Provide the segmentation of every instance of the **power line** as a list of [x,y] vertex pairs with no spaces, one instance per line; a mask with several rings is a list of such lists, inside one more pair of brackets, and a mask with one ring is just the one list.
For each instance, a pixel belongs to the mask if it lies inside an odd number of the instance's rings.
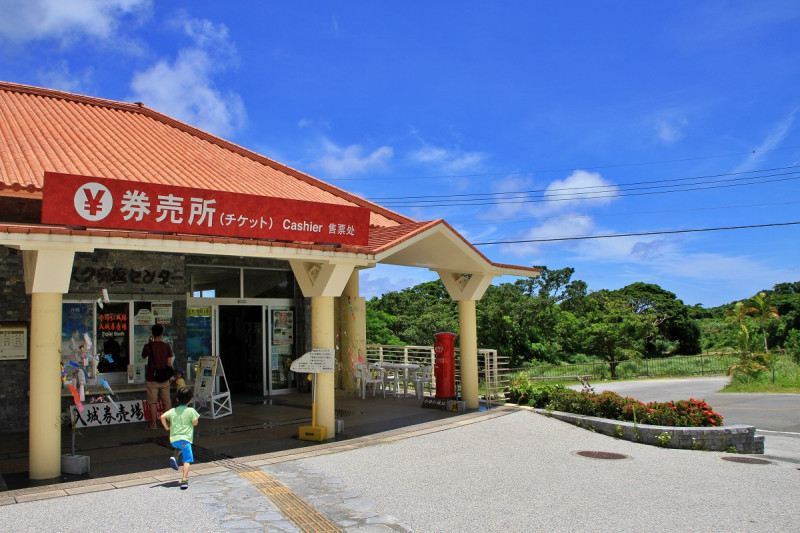
[[[652,180],[606,185],[598,185],[582,187],[547,188],[522,191],[510,191],[490,193],[470,193],[439,195],[429,195],[378,197],[368,197],[369,200],[380,203],[387,201],[413,199],[424,199],[428,201],[436,201],[431,199],[466,198],[482,199],[509,195],[526,194],[551,193],[559,191],[578,191],[598,189],[606,189],[663,183],[693,181],[734,176],[740,176],[744,174],[755,174],[765,172],[775,172],[781,170],[798,169],[800,165],[753,170],[678,178]],[[766,174],[762,176],[747,176],[730,181],[789,175],[791,172],[779,174]],[[728,180],[707,181],[707,183],[723,182]]]
[[729,188],[753,185],[760,185],[795,180],[800,179],[800,176],[783,178],[746,183],[731,183],[724,185],[715,185],[704,187],[687,187],[679,189],[621,194],[601,194],[594,196],[585,196],[585,194],[559,198],[540,197],[526,200],[500,201],[457,201],[446,203],[432,203],[424,205],[401,203],[396,204],[392,203],[381,203],[386,207],[398,208],[401,207],[412,207],[419,208],[494,205],[550,202],[573,201],[600,199],[610,199],[633,196],[642,196],[683,192]]
[[800,146],[792,146],[765,150],[753,150],[744,152],[679,159],[597,166],[582,166],[570,168],[554,169],[546,169],[522,171],[486,173],[428,176],[394,177],[334,178],[329,178],[328,181],[388,181],[411,180],[429,180],[482,177],[504,176],[566,172],[570,172],[578,170],[597,170],[617,168],[623,168],[698,161],[767,153],[788,150],[798,149]]
[[[523,222],[557,220],[583,218],[589,217],[594,218],[621,216],[645,215],[706,211],[710,211],[724,209],[736,209],[749,208],[772,207],[798,204],[800,201],[789,201],[787,202],[752,204],[744,204],[729,206],[697,207],[692,208],[626,212],[618,213],[582,214],[577,214],[547,217],[512,218],[498,219],[487,219],[480,222],[466,223],[461,223],[460,219],[447,219],[452,224],[456,224],[460,227],[466,227],[478,225],[484,226],[491,223],[512,222],[520,223]],[[474,221],[474,218],[462,220]]]
[[800,220],[795,222],[775,223],[756,225],[750,225],[723,227],[689,229],[681,230],[670,230],[650,232],[598,235],[552,238],[499,241],[476,243],[472,243],[475,246],[507,244],[528,243],[548,242],[612,238],[638,236],[644,236],[702,232],[747,229],[786,226],[800,224]]

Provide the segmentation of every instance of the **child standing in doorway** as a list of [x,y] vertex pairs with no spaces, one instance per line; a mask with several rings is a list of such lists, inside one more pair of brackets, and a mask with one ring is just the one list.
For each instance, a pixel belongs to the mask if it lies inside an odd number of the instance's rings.
[[[180,405],[165,412],[160,418],[163,426],[170,432],[170,440],[173,448],[181,454],[183,471],[180,484],[180,488],[185,491],[188,487],[188,479],[190,464],[194,462],[192,448],[194,429],[199,419],[199,413],[193,408],[188,406],[193,396],[193,389],[186,387],[182,387],[177,392],[177,400]],[[174,456],[169,459],[171,467],[175,470],[179,470],[178,459]]]
[[183,377],[183,373],[179,370],[175,370],[174,382],[175,384],[176,390],[178,390],[183,387],[187,387],[185,381]]

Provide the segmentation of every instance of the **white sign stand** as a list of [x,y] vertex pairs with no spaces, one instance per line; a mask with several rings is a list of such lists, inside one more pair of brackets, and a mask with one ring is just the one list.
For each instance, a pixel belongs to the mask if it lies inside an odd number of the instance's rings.
[[[220,418],[232,414],[232,407],[229,389],[220,357],[209,356],[199,358],[192,405],[196,408],[201,417]],[[225,392],[219,392],[218,380],[224,382]]]
[[303,440],[322,441],[327,440],[327,427],[317,426],[316,407],[316,397],[317,373],[333,373],[335,368],[335,351],[332,349],[314,349],[294,361],[290,366],[290,370],[294,372],[307,373],[314,373],[312,385],[312,421],[311,426],[301,426],[299,429],[299,439]]

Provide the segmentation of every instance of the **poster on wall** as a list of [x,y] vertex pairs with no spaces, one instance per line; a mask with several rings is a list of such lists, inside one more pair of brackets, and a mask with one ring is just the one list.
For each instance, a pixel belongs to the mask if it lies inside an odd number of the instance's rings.
[[142,357],[142,351],[144,347],[149,341],[152,334],[152,326],[156,324],[161,324],[164,328],[162,340],[172,346],[172,318],[173,302],[156,302],[139,301],[134,302],[133,335],[135,360],[136,364],[146,364],[146,359]]
[[62,306],[61,351],[63,362],[71,361],[79,363],[88,338],[90,343],[94,344],[94,302],[85,303],[64,302]]
[[27,326],[23,325],[2,325],[0,328],[0,360],[8,360],[27,359]]
[[187,307],[186,330],[186,344],[187,358],[192,361],[196,361],[201,357],[211,355],[211,307]]
[[173,314],[173,303],[170,301],[166,302],[151,302],[151,309],[152,315],[157,323],[164,325],[165,324],[170,324]]
[[97,347],[99,359],[97,370],[102,373],[109,372],[126,372],[129,362],[129,306],[127,302],[113,302],[104,304],[102,308],[98,305],[96,310]]
[[294,331],[293,324],[293,312],[289,310],[273,310],[272,345],[293,345],[293,335]]

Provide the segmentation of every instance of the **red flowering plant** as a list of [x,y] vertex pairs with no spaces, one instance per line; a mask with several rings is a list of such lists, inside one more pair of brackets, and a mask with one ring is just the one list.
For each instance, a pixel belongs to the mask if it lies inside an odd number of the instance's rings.
[[721,426],[723,417],[717,412],[712,410],[710,406],[704,401],[692,398],[689,400],[672,401],[664,403],[660,403],[654,402],[647,405],[653,407],[654,411],[649,418],[648,424],[694,427],[717,427]]
[[[624,397],[608,390],[600,394],[577,391],[559,386],[547,389],[547,394],[537,394],[534,390],[527,396],[530,400],[529,405],[536,407],[546,407],[547,409],[618,420],[634,422],[641,424],[660,425],[680,427],[718,427],[722,425],[722,416],[711,409],[705,401],[695,399],[665,402],[651,402],[646,404],[632,398]],[[542,400],[548,401],[545,406]]]

